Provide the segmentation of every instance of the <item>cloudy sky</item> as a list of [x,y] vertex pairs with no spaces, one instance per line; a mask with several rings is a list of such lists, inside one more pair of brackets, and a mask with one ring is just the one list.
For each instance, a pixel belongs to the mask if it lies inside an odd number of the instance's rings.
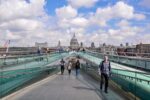
[[91,42],[95,42],[96,45],[102,44],[102,43],[118,45],[121,43],[129,42],[131,44],[139,43],[141,42],[146,43],[150,43],[150,0],[0,0],[0,46],[4,45],[5,41],[11,40],[11,46],[32,46],[36,42],[48,42],[49,46],[53,46],[57,45],[58,41],[60,40],[62,45],[68,45],[73,33],[76,33],[77,39],[78,37],[79,42],[83,42],[85,45],[89,46]]

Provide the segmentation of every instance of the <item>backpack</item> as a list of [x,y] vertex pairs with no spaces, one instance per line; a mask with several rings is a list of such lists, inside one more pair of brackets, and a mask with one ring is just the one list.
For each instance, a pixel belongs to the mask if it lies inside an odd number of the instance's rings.
[[70,70],[72,65],[70,62],[68,68]]

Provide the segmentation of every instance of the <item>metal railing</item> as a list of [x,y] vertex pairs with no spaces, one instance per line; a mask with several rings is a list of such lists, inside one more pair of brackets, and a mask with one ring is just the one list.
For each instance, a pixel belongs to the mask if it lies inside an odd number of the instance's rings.
[[41,58],[46,58],[57,55],[62,53],[66,53],[64,52],[52,52],[48,54],[42,53],[44,54],[35,54],[25,55],[21,55],[10,57],[11,56],[6,56],[2,58],[0,58],[0,67],[11,66],[12,65],[21,64],[34,61],[35,60],[37,60]]
[[[121,90],[127,93],[132,93],[132,98],[136,100],[138,96],[138,98],[142,99],[140,100],[149,100],[150,94],[150,73],[137,72],[126,70],[117,69],[113,69],[112,68],[111,73],[110,79],[117,84],[118,88],[119,88],[123,89]],[[86,72],[91,74],[95,77],[99,78],[98,69],[98,65],[97,65],[94,63],[88,61],[87,64],[82,64],[82,69]],[[145,76],[143,77],[138,77],[140,76]]]
[[32,81],[32,79],[40,76],[43,74],[47,73],[48,74],[58,69],[58,67],[54,66],[50,66],[47,68],[40,68],[42,67],[32,68],[23,69],[15,70],[5,71],[1,73],[0,78],[1,78],[0,81],[0,98],[1,98],[6,95],[12,92],[19,87],[30,80]]
[[[65,57],[68,56],[68,53],[53,53],[55,54],[47,55],[41,55],[37,57],[35,55],[33,58],[31,57],[25,57],[27,58],[32,58],[30,59],[27,60],[31,60],[30,62],[26,61],[26,63],[18,63],[14,65],[11,65],[11,67],[1,67],[0,70],[0,98],[8,94],[17,89],[22,85],[29,81],[30,79],[32,82],[32,78],[33,79],[40,76],[45,72],[49,74],[49,73],[53,72],[53,71],[58,69],[57,65],[49,65],[56,61],[60,60],[60,59]],[[19,61],[21,62],[20,59]],[[12,61],[15,62],[17,61]],[[41,58],[42,56],[42,60]]]
[[110,61],[125,65],[130,66],[128,67],[138,68],[146,70],[150,70],[150,59],[148,58],[143,58],[139,57],[141,58],[135,57],[137,58],[133,57],[127,57],[129,56],[125,57],[125,56],[112,55],[99,53],[90,51],[86,51],[87,54],[97,57],[103,59],[104,55],[107,55],[108,56]]
[[97,50],[92,50],[86,49],[86,51],[99,53],[109,55],[113,55],[124,56],[128,57],[126,56],[131,57],[139,57],[146,58],[150,58],[150,53],[146,53],[132,52],[123,52],[119,51],[121,52],[117,51],[105,51],[101,52]]

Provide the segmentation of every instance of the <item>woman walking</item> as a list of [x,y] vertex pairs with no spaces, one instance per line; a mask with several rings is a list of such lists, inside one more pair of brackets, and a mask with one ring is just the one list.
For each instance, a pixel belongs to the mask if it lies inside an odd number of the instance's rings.
[[72,62],[70,60],[67,68],[68,69],[68,73],[70,76],[72,67]]

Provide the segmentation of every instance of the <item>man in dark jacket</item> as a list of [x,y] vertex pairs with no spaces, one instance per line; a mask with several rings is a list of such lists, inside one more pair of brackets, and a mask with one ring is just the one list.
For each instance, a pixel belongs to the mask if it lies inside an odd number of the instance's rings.
[[102,91],[104,80],[105,78],[105,90],[104,90],[106,94],[108,91],[107,92],[108,88],[108,82],[110,74],[111,68],[110,61],[109,63],[108,56],[105,56],[103,61],[100,63],[99,68],[99,74],[101,75],[100,88]]
[[60,62],[61,70],[61,74],[63,75],[65,67],[65,62],[62,58]]
[[80,61],[78,59],[75,66],[76,72],[76,76],[78,76],[80,68]]

